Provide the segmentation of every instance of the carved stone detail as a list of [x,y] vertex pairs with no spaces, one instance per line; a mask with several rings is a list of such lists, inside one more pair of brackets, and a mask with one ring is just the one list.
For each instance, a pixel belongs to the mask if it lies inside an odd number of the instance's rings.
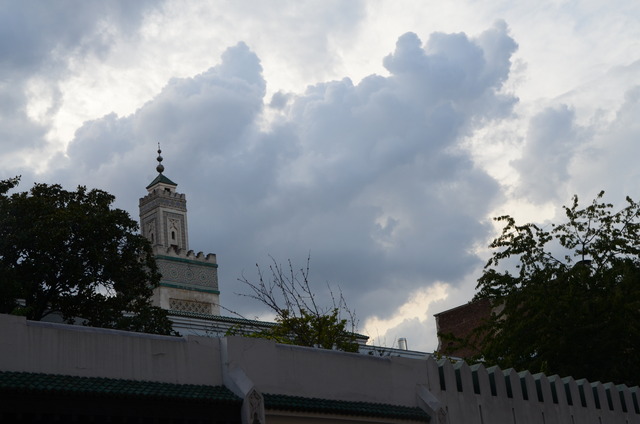
[[162,259],[157,260],[159,270],[162,275],[162,282],[173,283],[183,286],[188,286],[208,288],[218,290],[217,269],[210,266],[174,261],[170,261]]
[[210,314],[212,309],[212,304],[207,302],[201,302],[178,299],[169,299],[169,307],[171,310],[175,310],[188,312],[192,312],[202,314]]
[[[164,236],[166,241],[164,245],[168,246],[175,245],[182,249],[186,249],[187,247],[185,216],[177,213],[168,212],[164,212],[165,226],[165,232]],[[173,231],[175,234],[175,239],[171,236]]]
[[151,219],[146,222],[145,221],[144,233],[145,237],[150,241],[152,245],[158,243],[156,232],[156,221],[155,219]]

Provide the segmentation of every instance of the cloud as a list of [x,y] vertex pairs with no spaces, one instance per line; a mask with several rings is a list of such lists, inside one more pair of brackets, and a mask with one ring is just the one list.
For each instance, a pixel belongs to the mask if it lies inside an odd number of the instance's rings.
[[[225,51],[222,64],[192,78],[172,79],[156,97],[132,115],[120,118],[113,113],[102,118],[86,122],[76,132],[74,140],[69,144],[65,158],[59,156],[54,162],[57,168],[56,177],[72,185],[81,184],[89,174],[94,185],[114,186],[121,194],[131,199],[141,194],[138,187],[129,184],[119,187],[111,180],[118,169],[126,170],[129,179],[136,178],[142,181],[153,179],[155,152],[157,143],[161,142],[165,157],[174,159],[167,166],[167,172],[178,169],[184,169],[187,177],[198,181],[198,176],[208,174],[213,161],[233,151],[249,141],[244,137],[255,127],[258,115],[261,110],[266,82],[262,79],[260,62],[243,42]],[[140,157],[151,159],[147,168],[140,167]]]
[[[0,147],[5,155],[27,148],[39,147],[47,130],[46,126],[33,122],[25,113],[24,108],[27,101],[26,97],[23,91],[9,84],[3,84],[0,80],[0,97],[3,101],[0,104]],[[0,160],[0,165],[4,165],[7,155],[4,160]]]
[[[416,289],[411,295],[409,300],[396,309],[395,313],[386,319],[381,319],[374,315],[368,318],[363,324],[363,331],[371,337],[377,339],[374,344],[381,346],[388,346],[397,347],[397,338],[410,336],[410,341],[415,342],[421,339],[426,340],[430,334],[429,327],[435,327],[434,312],[430,307],[434,303],[444,300],[448,297],[446,284],[435,283],[429,287]],[[381,335],[391,336],[389,340],[382,339]]]
[[[68,74],[70,63],[90,55],[100,56],[109,51],[117,36],[133,37],[144,15],[155,3],[150,1],[131,2],[121,1],[101,2],[64,1],[55,3],[43,2],[3,2],[0,6],[0,102],[0,147],[7,155],[0,160],[0,166],[9,167],[17,162],[24,163],[24,155],[17,151],[27,148],[32,155],[45,148],[51,117],[61,104],[62,96],[58,86]],[[39,109],[38,116],[34,116],[33,109]]]
[[57,2],[5,2],[0,5],[0,148],[0,178],[22,174],[23,190],[34,180],[105,188],[117,195],[117,204],[137,216],[137,200],[155,175],[157,141],[162,143],[166,172],[188,196],[192,248],[218,252],[223,303],[254,316],[263,312],[231,294],[241,289],[234,282],[242,270],[252,274],[255,262],[268,263],[267,253],[302,264],[311,250],[313,280],[322,288],[326,280],[341,285],[363,321],[374,318],[388,323],[389,341],[412,332],[433,322],[406,312],[414,296],[442,281],[447,286],[447,299],[428,305],[451,307],[470,299],[482,248],[490,237],[485,215],[510,213],[523,222],[550,219],[574,193],[586,201],[603,188],[612,203],[637,194],[638,110],[639,59],[636,54],[638,6],[616,0],[600,11],[587,4],[532,9],[531,2],[512,4],[468,4],[463,8],[426,2],[400,8],[393,2],[333,1],[310,2],[142,1],[86,2],[65,0]]
[[520,182],[519,187],[523,196],[535,203],[543,203],[550,200],[558,201],[561,194],[564,194],[563,185],[569,178],[569,171],[572,160],[582,141],[581,132],[575,122],[575,112],[565,104],[554,107],[549,107],[533,117],[530,122],[521,159],[513,161],[513,165],[520,174]]
[[[496,120],[508,115],[516,98],[499,92],[509,72],[509,59],[516,47],[505,26],[500,23],[475,39],[462,34],[434,34],[423,48],[415,33],[400,37],[395,51],[384,59],[390,76],[369,75],[356,85],[348,78],[311,85],[304,93],[280,93],[271,101],[276,108],[265,107],[266,86],[259,57],[243,42],[226,50],[219,64],[194,77],[171,79],[158,95],[130,116],[118,117],[113,114],[83,124],[51,179],[73,185],[89,179],[92,184],[112,191],[133,216],[137,215],[135,199],[144,195],[144,186],[154,178],[156,142],[162,142],[165,172],[188,195],[191,248],[218,253],[223,305],[237,311],[254,313],[256,307],[232,294],[244,289],[235,281],[243,271],[250,277],[256,261],[268,265],[268,253],[283,262],[289,257],[300,266],[311,253],[312,277],[321,291],[327,281],[339,286],[362,320],[373,315],[384,321],[413,295],[437,282],[456,284],[481,262],[472,247],[488,236],[491,228],[477,218],[486,214],[500,190],[496,182],[477,166],[459,145],[461,138],[471,133],[485,120]],[[264,121],[266,112],[275,114],[268,125]]]
[[108,48],[113,36],[116,31],[131,33],[138,25],[145,12],[153,2],[149,1],[140,1],[133,4],[126,1],[96,2],[65,1],[54,3],[33,3],[11,2],[4,3],[0,12],[0,67],[16,72],[36,73],[44,63],[65,59],[65,55],[73,51],[85,54],[89,52],[98,53]]
[[609,200],[614,203],[621,202],[627,194],[638,197],[635,182],[639,176],[633,161],[639,152],[639,145],[636,141],[640,135],[640,129],[636,117],[639,111],[640,97],[638,70],[640,62],[636,61],[625,67],[617,67],[598,78],[546,103],[550,105],[533,115],[528,121],[528,128],[522,146],[520,158],[511,162],[519,177],[518,183],[514,185],[514,191],[518,196],[538,205],[546,203],[555,205],[562,216],[560,205],[568,203],[572,195],[576,194],[583,199],[591,199],[601,190],[605,190],[611,196]]
[[601,190],[606,190],[608,202],[622,206],[625,197],[630,196],[635,200],[640,200],[640,194],[637,183],[640,177],[640,172],[637,167],[635,158],[640,154],[640,124],[637,118],[640,112],[640,85],[628,89],[621,105],[614,111],[612,119],[594,117],[591,127],[589,140],[576,156],[571,167],[571,180],[569,184],[572,193],[579,194],[581,199],[587,201],[592,198]]

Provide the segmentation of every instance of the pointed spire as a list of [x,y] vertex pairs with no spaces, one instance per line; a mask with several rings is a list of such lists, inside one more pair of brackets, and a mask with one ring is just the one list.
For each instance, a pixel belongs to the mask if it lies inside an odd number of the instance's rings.
[[150,192],[154,189],[157,184],[164,184],[170,186],[174,188],[178,185],[172,181],[167,177],[163,175],[164,167],[162,164],[163,158],[161,155],[162,152],[160,147],[160,143],[158,143],[158,151],[157,149],[158,156],[157,158],[158,164],[156,167],[156,169],[159,174],[147,187],[147,190]]
[[161,151],[160,144],[158,141],[158,151],[157,149],[158,156],[157,158],[158,164],[156,168],[159,174],[162,174],[163,170],[164,172],[164,167],[162,164],[163,158],[161,155]]

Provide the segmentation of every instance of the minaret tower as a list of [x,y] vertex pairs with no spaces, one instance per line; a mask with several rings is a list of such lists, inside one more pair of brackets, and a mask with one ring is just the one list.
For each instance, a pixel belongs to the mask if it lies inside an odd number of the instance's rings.
[[177,185],[163,174],[164,169],[160,146],[158,146],[157,168],[158,176],[146,187],[148,194],[139,200],[140,220],[142,234],[151,242],[158,266],[162,276],[160,286],[154,291],[153,304],[165,309],[211,315],[220,315],[216,255],[212,254],[205,255],[201,252],[196,254],[189,249],[186,200],[185,195],[176,192]]

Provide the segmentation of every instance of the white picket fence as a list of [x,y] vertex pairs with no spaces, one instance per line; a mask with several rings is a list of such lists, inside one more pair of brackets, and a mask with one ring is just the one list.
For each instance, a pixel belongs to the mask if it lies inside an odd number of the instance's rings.
[[571,377],[547,376],[543,374],[532,374],[527,371],[517,372],[512,369],[501,370],[498,366],[486,368],[480,364],[470,366],[463,362],[452,363],[446,359],[437,360],[430,356],[427,360],[430,392],[439,399],[442,409],[438,417],[434,417],[434,422],[452,424],[499,424],[503,423],[522,424],[526,423],[547,424],[561,423],[576,424],[590,423],[599,424],[619,423],[623,424],[640,423],[640,395],[638,386],[630,388],[625,385],[616,385],[612,383],[589,382],[583,379],[575,380]]

